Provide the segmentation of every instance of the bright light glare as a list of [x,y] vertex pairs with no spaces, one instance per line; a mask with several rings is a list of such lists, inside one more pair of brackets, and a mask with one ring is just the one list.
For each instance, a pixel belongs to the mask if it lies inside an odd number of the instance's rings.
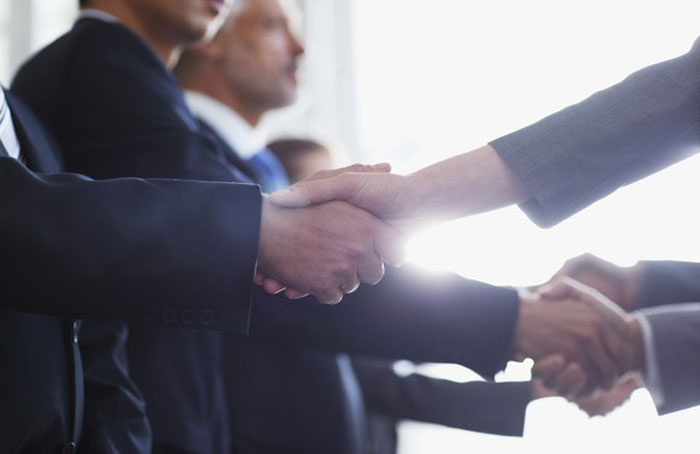
[[[571,2],[549,0],[468,2],[459,0],[356,0],[356,51],[358,78],[361,158],[369,162],[390,161],[398,171],[410,171],[443,158],[469,150],[556,111],[618,81],[635,70],[686,52],[697,36],[700,5],[695,0],[655,2],[634,0]],[[550,230],[538,230],[519,210],[512,208],[440,226],[418,236],[410,247],[412,260],[429,268],[448,269],[472,278],[498,284],[525,285],[544,281],[567,259],[587,250],[624,266],[641,259],[675,259],[700,261],[700,245],[696,239],[700,226],[700,158],[692,158],[637,184],[624,189]],[[531,404],[523,440],[457,431],[410,423],[403,425],[401,453],[503,452],[573,453],[596,452],[665,452],[671,439],[676,453],[696,451],[697,408],[658,419],[647,391],[636,391],[630,402],[606,418],[589,419],[574,406],[554,398]],[[450,367],[442,374],[455,375]]]

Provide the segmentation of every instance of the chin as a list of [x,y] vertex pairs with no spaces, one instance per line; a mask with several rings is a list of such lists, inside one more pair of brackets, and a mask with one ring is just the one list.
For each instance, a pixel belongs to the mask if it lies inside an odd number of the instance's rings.
[[213,24],[215,20],[208,18],[202,18],[195,21],[188,22],[186,29],[183,26],[183,36],[187,43],[192,43],[200,41],[209,36],[209,30]]

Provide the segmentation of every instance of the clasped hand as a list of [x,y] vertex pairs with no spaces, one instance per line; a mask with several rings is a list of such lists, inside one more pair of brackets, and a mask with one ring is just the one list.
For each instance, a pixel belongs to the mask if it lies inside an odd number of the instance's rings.
[[[377,284],[384,276],[384,264],[398,267],[404,260],[405,236],[397,229],[364,209],[341,200],[318,201],[291,206],[283,206],[271,202],[269,196],[263,196],[258,263],[258,272],[254,281],[270,293],[284,292],[288,298],[297,298],[312,294],[322,303],[333,304],[340,302],[344,294],[354,292],[361,283]],[[385,173],[391,169],[387,164],[374,166],[355,165],[339,170],[319,172],[307,181],[321,180],[325,179],[331,181],[333,177],[345,173]]]

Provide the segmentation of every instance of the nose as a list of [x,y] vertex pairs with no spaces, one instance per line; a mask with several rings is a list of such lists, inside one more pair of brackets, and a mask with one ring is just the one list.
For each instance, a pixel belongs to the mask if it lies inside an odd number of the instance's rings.
[[290,50],[292,54],[295,58],[300,56],[305,53],[305,49],[301,39],[298,35],[291,30],[288,30],[288,34]]

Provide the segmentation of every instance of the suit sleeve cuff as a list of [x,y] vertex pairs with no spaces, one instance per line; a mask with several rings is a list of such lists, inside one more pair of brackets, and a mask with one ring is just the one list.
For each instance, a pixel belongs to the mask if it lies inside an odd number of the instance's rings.
[[653,329],[647,318],[644,314],[638,313],[636,315],[640,323],[641,330],[643,339],[646,368],[644,375],[644,380],[646,387],[650,393],[656,407],[661,408],[664,404],[664,395],[659,366],[657,353],[654,341],[654,336]]

